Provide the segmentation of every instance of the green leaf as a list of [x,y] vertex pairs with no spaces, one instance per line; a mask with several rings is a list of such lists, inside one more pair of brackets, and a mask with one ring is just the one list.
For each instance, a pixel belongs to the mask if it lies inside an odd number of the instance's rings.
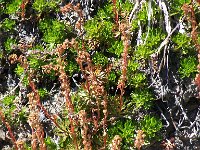
[[[14,71],[20,78],[24,72],[24,68],[20,66],[22,65],[18,64],[17,65],[17,66]],[[27,86],[29,82],[28,81],[28,77],[29,76],[25,75],[22,83],[26,86]]]
[[16,40],[12,38],[8,38],[4,44],[5,48],[5,49],[8,53],[12,51],[12,46],[16,45]]
[[5,106],[8,106],[13,105],[13,101],[15,98],[15,96],[11,95],[13,96],[8,96],[3,99],[2,102]]
[[44,36],[43,34],[43,40],[48,43],[55,44],[59,43],[64,40],[64,37],[65,39],[67,33],[66,30],[66,26],[61,22],[57,20],[53,20],[46,19],[42,20],[39,24],[39,29],[43,32]]
[[144,73],[140,73],[140,72],[134,74],[132,71],[132,75],[129,69],[128,73],[129,71],[128,78],[128,83],[130,86],[138,88],[139,87],[143,87],[146,83],[146,77]]
[[159,132],[162,128],[163,127],[162,124],[161,120],[153,116],[147,115],[146,115],[140,123],[140,125],[142,129],[145,133],[147,141],[148,140],[150,140],[154,138],[158,139],[161,137],[159,136],[155,137],[157,132]]
[[108,52],[116,54],[118,57],[121,57],[121,55],[123,51],[124,48],[123,43],[122,41],[113,41],[115,42],[111,43],[111,47],[109,49],[108,47]]
[[33,8],[40,13],[45,11],[46,12],[50,12],[50,10],[52,10],[56,9],[56,8],[61,1],[62,0],[35,0],[33,4]]
[[104,20],[100,21],[97,17],[93,18],[92,20],[88,20],[84,27],[85,27],[86,33],[86,38],[89,39],[94,39],[101,42],[105,44],[108,44],[111,39],[112,41],[113,37],[113,31],[112,33],[113,23],[110,21]]
[[198,63],[196,58],[195,57],[191,57],[191,56],[187,58],[184,58],[182,61],[181,59],[180,66],[179,70],[178,70],[181,76],[181,78],[190,77],[192,74],[194,78],[194,74],[198,73],[197,72],[197,65]]
[[101,53],[100,52],[96,52],[93,57],[92,59],[95,64],[97,65],[106,66],[104,65],[108,64],[108,58]]
[[53,140],[49,137],[48,137],[45,139],[45,143],[48,149],[53,149],[51,150],[56,149],[57,149],[57,144],[53,142]]
[[15,25],[15,21],[10,19],[6,18],[2,23],[1,25],[3,29],[7,31],[11,31]]
[[48,93],[47,89],[43,89],[42,88],[38,89],[39,96],[42,98],[44,98],[47,94],[48,96]]
[[138,90],[136,90],[132,93],[131,94],[132,102],[135,103],[137,109],[138,108],[144,107],[145,109],[149,109],[151,105],[151,101],[154,99],[151,93],[146,89],[147,90],[143,89],[142,90],[140,89]]
[[6,13],[11,14],[13,14],[17,12],[18,11],[19,11],[21,3],[22,3],[22,0],[12,0],[11,3],[7,4],[6,7]]

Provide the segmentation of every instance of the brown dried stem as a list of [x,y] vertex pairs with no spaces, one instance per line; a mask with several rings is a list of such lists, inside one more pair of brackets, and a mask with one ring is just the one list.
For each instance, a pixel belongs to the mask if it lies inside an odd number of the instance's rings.
[[[67,44],[70,47],[76,49],[77,51],[78,56],[77,56],[76,60],[86,81],[84,86],[88,93],[90,97],[95,98],[95,105],[97,105],[93,108],[91,108],[92,112],[92,119],[94,127],[94,132],[98,131],[99,126],[100,114],[100,103],[103,107],[103,112],[104,116],[103,121],[103,130],[104,144],[104,148],[106,147],[107,133],[107,118],[108,114],[107,109],[107,98],[106,93],[104,89],[103,83],[101,81],[97,80],[97,76],[95,73],[96,68],[93,66],[92,61],[90,57],[90,55],[87,51],[85,47],[85,42],[83,36],[83,26],[84,20],[82,11],[79,4],[75,6],[73,6],[70,2],[68,5],[64,6],[60,11],[64,13],[68,12],[73,11],[77,12],[79,19],[76,23],[75,27],[78,32],[80,37],[82,38],[82,43],[81,41],[82,46],[83,47],[79,48],[77,42],[73,41],[75,42],[72,44]],[[86,150],[92,148],[90,147],[91,143],[86,139],[87,131],[86,129],[88,128],[86,124],[91,119],[86,119],[86,115],[83,115],[81,119],[87,121],[83,124],[84,128],[85,129],[81,132],[84,132],[85,136],[83,136],[83,144]],[[116,18],[116,22],[118,22],[116,8],[116,0],[115,2],[115,6]],[[60,73],[64,74],[64,70],[65,69],[61,68],[63,71],[60,70]],[[64,42],[62,46],[64,50],[66,47]],[[84,62],[88,66],[86,67],[83,66]],[[70,97],[66,97],[67,100]],[[70,91],[66,92],[68,91],[64,92],[67,93]],[[68,43],[72,43],[70,42],[68,41]],[[59,64],[61,65],[63,62]],[[81,112],[84,114],[81,110],[80,114]],[[70,104],[69,100],[68,103]],[[69,88],[64,88],[67,89]],[[70,107],[72,106],[67,106]]]
[[54,117],[48,113],[48,112],[45,108],[41,103],[40,101],[40,97],[38,91],[37,92],[36,87],[34,83],[31,78],[30,73],[28,77],[29,81],[29,86],[30,86],[32,90],[35,95],[35,97],[37,101],[37,106],[39,106],[39,107],[44,113],[46,117],[52,121],[55,125],[57,127],[62,131],[65,133],[66,133],[66,130],[62,129],[58,123],[57,122],[55,118],[56,117]]
[[[191,5],[185,4],[182,6],[182,10],[183,10],[185,15],[186,15],[188,22],[190,22],[192,27],[191,35],[192,39],[193,42],[197,51],[198,55],[198,61],[199,63],[197,67],[198,71],[198,74],[196,74],[195,83],[200,89],[200,44],[198,42],[198,33],[197,31],[198,25],[196,21],[196,18],[193,4],[193,0],[191,0]],[[200,93],[199,91],[199,95],[200,97]]]
[[79,120],[81,127],[81,133],[83,141],[84,149],[85,150],[92,150],[91,140],[91,136],[88,132],[88,124],[87,115],[85,111],[83,110],[82,109],[79,113]]
[[15,146],[15,149],[18,150],[18,147],[16,143],[16,140],[12,131],[11,128],[10,124],[7,122],[3,113],[0,108],[0,116],[2,121],[5,125],[10,135],[12,141]]
[[122,37],[121,38],[123,42],[124,48],[122,55],[122,66],[121,71],[122,69],[122,74],[119,80],[119,82],[117,88],[120,89],[121,92],[120,97],[120,111],[121,111],[123,104],[123,97],[125,90],[124,91],[125,85],[125,83],[127,79],[126,73],[127,74],[128,58],[128,52],[130,45],[130,36],[129,27],[128,23],[123,23],[121,24],[120,25],[120,30],[122,34]]
[[115,15],[115,22],[118,27],[118,24],[119,18],[116,6],[116,0],[112,0],[113,4],[114,8],[113,6],[113,11]]
[[70,93],[70,85],[68,77],[66,73],[65,72],[64,67],[65,63],[62,59],[61,56],[66,48],[74,46],[73,44],[75,44],[75,41],[72,40],[70,43],[68,40],[64,40],[66,41],[61,45],[58,45],[57,50],[56,48],[56,53],[58,56],[57,60],[58,64],[57,68],[59,69],[55,71],[58,71],[59,75],[59,80],[61,84],[62,93],[65,98],[66,102],[66,107],[69,115],[70,127],[71,134],[73,138],[73,141],[75,145],[77,150],[78,150],[77,138],[76,137],[75,128],[73,118],[74,112],[74,108],[73,104],[71,100]]
[[122,139],[119,135],[115,135],[115,137],[113,138],[111,146],[111,150],[120,150],[120,146]]
[[134,146],[139,150],[141,149],[142,145],[144,145],[144,139],[145,135],[143,131],[141,130],[137,130],[137,134],[136,139],[134,143]]
[[31,126],[32,132],[32,137],[31,146],[33,150],[36,150],[37,148],[37,140],[39,143],[40,150],[46,150],[46,146],[44,140],[44,133],[43,128],[39,120],[39,111],[37,105],[38,102],[37,101],[36,94],[35,96],[34,92],[32,92],[27,95],[29,99],[29,107],[30,113],[28,119],[29,125]]

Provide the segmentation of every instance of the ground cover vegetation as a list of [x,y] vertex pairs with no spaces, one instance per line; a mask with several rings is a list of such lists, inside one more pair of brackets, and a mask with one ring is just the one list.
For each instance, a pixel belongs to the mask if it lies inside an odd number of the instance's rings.
[[199,28],[199,13],[200,1],[190,0],[101,0],[97,1],[82,0],[78,1],[68,0],[0,0],[0,126],[0,149],[13,149],[70,150],[76,149],[93,150],[105,149],[118,150],[138,149],[155,150],[162,149],[166,150],[181,149],[200,149],[200,129],[200,105],[199,98],[200,75],[199,65],[200,61]]

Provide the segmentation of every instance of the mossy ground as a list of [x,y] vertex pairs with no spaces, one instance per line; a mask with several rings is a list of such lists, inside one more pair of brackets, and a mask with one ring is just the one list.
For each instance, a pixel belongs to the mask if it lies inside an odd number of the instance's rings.
[[[139,3],[126,0],[100,1],[96,3],[89,4],[87,0],[71,4],[67,1],[55,0],[37,0],[33,1],[25,0],[0,0],[0,99],[0,111],[1,115],[0,132],[6,132],[10,128],[17,142],[15,142],[9,132],[5,137],[0,135],[0,150],[7,145],[14,148],[15,144],[28,149],[33,149],[34,145],[30,136],[37,129],[46,135],[36,139],[40,144],[44,141],[47,149],[110,149],[114,148],[129,149],[170,149],[188,149],[199,149],[199,125],[198,79],[194,78],[199,72],[198,65],[199,61],[198,47],[199,37],[194,34],[199,31],[199,25],[193,22],[199,22],[199,3],[186,0],[171,0],[163,2],[152,0]],[[38,126],[34,126],[34,121],[30,117],[34,110]],[[193,11],[196,18],[191,21],[190,15]],[[115,137],[119,140],[118,144],[113,144]],[[43,146],[35,144],[38,149]],[[34,108],[34,99],[37,103]],[[142,135],[137,131],[142,131]]]

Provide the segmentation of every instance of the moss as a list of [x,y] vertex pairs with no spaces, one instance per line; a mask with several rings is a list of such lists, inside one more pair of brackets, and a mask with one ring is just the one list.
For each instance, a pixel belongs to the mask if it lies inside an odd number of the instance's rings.
[[8,38],[4,44],[5,48],[5,49],[7,52],[8,53],[12,51],[14,46],[16,45],[16,39],[10,38]]
[[64,25],[65,24],[57,20],[43,19],[45,20],[40,21],[39,26],[40,29],[43,33],[43,40],[47,43],[55,44],[60,43],[66,38],[67,32],[67,27]]
[[144,138],[148,139],[148,141],[152,140],[156,138],[158,140],[160,140],[162,137],[158,135],[158,133],[161,129],[162,127],[162,123],[160,119],[154,116],[146,115],[140,123],[140,125],[142,129],[145,133],[146,137]]
[[6,18],[1,24],[1,27],[6,31],[12,31],[15,25],[15,21],[11,19]]
[[109,49],[108,47],[108,52],[109,52],[118,56],[119,57],[121,57],[121,55],[123,51],[124,48],[123,43],[122,41],[115,41],[111,43],[111,47]]
[[113,136],[118,135],[122,138],[121,147],[123,149],[127,149],[133,146],[133,142],[132,139],[134,138],[134,134],[136,130],[136,122],[132,120],[128,119],[124,120],[120,120],[118,121],[114,124],[108,127],[108,134],[110,142],[111,144],[111,140],[115,137]]
[[94,54],[93,57],[93,62],[96,64],[94,65],[99,65],[104,66],[108,64],[108,58],[106,56],[99,52],[98,52]]
[[58,6],[57,8],[58,4],[62,1],[60,0],[35,0],[33,4],[33,8],[38,12],[40,13],[43,12],[48,12],[52,11],[56,9],[58,9]]
[[98,20],[97,17],[93,19],[88,21],[85,26],[86,33],[86,37],[87,39],[91,39],[99,41],[104,43],[104,42],[108,44],[109,42],[113,37],[113,31],[112,33],[113,25],[115,25],[111,22],[106,20]]
[[142,89],[142,90],[140,89],[139,89],[135,90],[135,91],[131,93],[131,103],[134,103],[137,109],[142,108],[149,109],[151,106],[152,100],[154,100],[153,96],[150,91],[146,89]]
[[179,70],[178,70],[181,76],[181,78],[185,78],[186,77],[188,78],[192,76],[193,79],[194,77],[197,72],[197,67],[196,69],[197,63],[198,63],[196,58],[194,57],[190,57],[192,56],[185,58],[181,60],[180,65],[180,66]]
[[[26,6],[25,11],[26,16],[24,20],[20,20],[21,10],[20,6],[23,0],[9,0],[11,1],[0,0],[0,17],[3,18],[0,25],[3,36],[2,40],[3,44],[0,46],[1,54],[0,58],[7,56],[13,53],[18,56],[22,56],[28,61],[27,70],[19,64],[3,63],[12,68],[9,71],[20,80],[25,72],[23,80],[23,85],[27,92],[32,92],[28,80],[28,75],[32,77],[38,91],[41,99],[51,103],[48,98],[51,88],[51,95],[62,93],[64,98],[68,96],[73,104],[73,113],[67,111],[68,107],[62,107],[58,115],[51,115],[65,131],[55,127],[52,134],[60,138],[56,146],[49,136],[45,139],[48,149],[54,149],[58,148],[65,149],[75,149],[71,128],[72,126],[80,149],[84,147],[81,130],[85,129],[80,122],[80,111],[84,110],[86,113],[86,118],[85,123],[88,128],[87,131],[94,149],[101,149],[104,143],[103,139],[106,131],[108,130],[107,148],[116,134],[122,138],[121,149],[134,149],[134,142],[136,135],[136,130],[143,130],[145,134],[145,144],[152,144],[154,140],[161,140],[156,136],[162,128],[161,120],[156,117],[158,110],[154,111],[154,103],[156,103],[154,93],[157,90],[149,88],[153,80],[160,82],[162,86],[167,79],[162,76],[167,72],[171,81],[171,70],[175,66],[168,66],[175,57],[168,58],[172,53],[181,59],[173,60],[179,68],[177,72],[173,71],[173,76],[184,82],[188,78],[193,78],[197,72],[198,61],[197,60],[195,47],[191,40],[190,33],[191,23],[186,24],[186,18],[183,23],[185,27],[185,34],[174,32],[169,39],[166,51],[162,49],[157,53],[158,48],[168,35],[165,30],[164,14],[158,5],[156,1],[152,1],[152,15],[148,21],[149,6],[147,0],[142,4],[141,8],[134,12],[135,17],[129,25],[129,17],[134,6],[129,0],[118,0],[116,4],[116,9],[118,16],[118,23],[115,15],[112,0],[107,3],[97,10],[96,15],[88,21],[84,20],[83,35],[77,35],[77,30],[67,23],[75,13],[64,14],[59,11],[60,7],[68,1],[54,0],[41,0],[29,1]],[[180,8],[185,2],[189,4],[189,0],[171,0],[166,2],[169,4],[172,27],[183,17],[183,12]],[[133,29],[126,33],[131,37],[127,57],[123,56],[124,46],[124,35],[119,27],[124,24]],[[12,97],[6,97],[0,104],[9,110],[4,109],[6,116],[12,118],[12,114],[16,108]],[[69,45],[66,49],[63,45],[64,52],[58,56],[55,49],[67,38],[70,42],[73,37],[79,46]],[[25,109],[19,113],[19,120],[27,121],[26,110],[29,106],[23,105]],[[160,66],[160,72],[151,73],[152,66],[149,64],[154,61]],[[139,31],[138,21],[140,21],[142,36],[140,45],[136,44]],[[79,56],[83,61],[83,68],[79,66],[77,57]],[[50,68],[48,75],[42,68],[44,65]],[[28,36],[34,36],[34,42],[30,44]],[[119,85],[122,73],[123,75],[124,85]],[[17,96],[22,93],[17,89],[13,96]],[[61,74],[58,67],[63,67],[65,72]],[[120,97],[124,103],[120,111]],[[157,57],[153,60],[152,54],[156,53]],[[124,68],[126,61],[128,62],[127,68]],[[198,12],[197,6],[194,6],[196,12]],[[66,96],[66,90],[71,94]],[[148,112],[154,112],[151,116]],[[4,68],[3,73],[8,69]],[[197,13],[197,22],[199,18]],[[68,75],[65,79],[65,73]],[[69,84],[70,88],[65,85]],[[78,11],[78,7],[74,7]],[[33,54],[29,54],[30,50]],[[92,60],[91,65],[89,60]],[[94,128],[98,126],[97,130]]]
[[19,11],[20,10],[20,6],[22,2],[22,0],[13,0],[9,3],[7,3],[6,8],[6,13],[11,14],[13,14]]

